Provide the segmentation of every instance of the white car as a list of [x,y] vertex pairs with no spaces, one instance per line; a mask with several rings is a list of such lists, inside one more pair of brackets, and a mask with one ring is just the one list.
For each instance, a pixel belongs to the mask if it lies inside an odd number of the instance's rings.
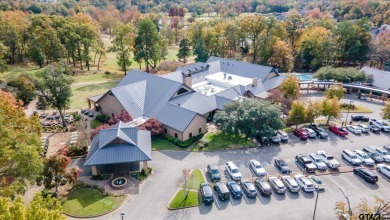
[[390,179],[390,166],[388,165],[382,164],[378,164],[376,168],[377,172],[381,173],[384,176]]
[[311,153],[310,152],[309,157],[312,161],[314,165],[315,164],[316,165],[318,170],[326,170],[327,168],[327,166],[322,160],[319,156],[313,153]]
[[367,125],[363,124],[357,124],[356,126],[360,128],[361,129],[363,133],[369,133],[370,129]]
[[390,126],[386,123],[381,120],[371,119],[369,123],[371,124],[369,125],[372,125],[380,129],[382,130],[380,131],[389,132],[390,132]]
[[307,127],[303,128],[304,132],[305,130],[306,132],[309,136],[311,138],[316,138],[317,136],[316,132],[312,129],[310,128],[305,128]]
[[289,137],[288,139],[288,134],[285,132],[281,130],[279,130],[276,132],[279,137],[280,137],[282,141],[288,141]]
[[342,165],[335,159],[334,159],[333,155],[327,152],[321,150],[316,152],[317,154],[321,159],[329,168],[333,169],[337,169]]
[[385,145],[383,148],[389,152],[390,152],[390,145]]
[[283,194],[286,193],[287,188],[285,186],[281,180],[279,178],[275,177],[269,177],[269,179],[268,180],[271,186],[275,191],[275,192],[279,194]]
[[300,191],[300,187],[294,178],[288,175],[284,175],[286,176],[282,176],[281,179],[284,184],[289,191],[292,192],[298,192]]
[[315,188],[313,184],[308,178],[301,174],[298,174],[294,176],[294,177],[296,181],[300,186],[304,192],[312,192],[316,189]]
[[358,127],[353,125],[349,125],[345,128],[347,128],[347,130],[355,134],[361,134],[362,132],[362,130]]
[[390,153],[386,150],[378,148],[376,148],[375,151],[379,153],[384,159],[385,162],[390,163]]
[[375,165],[375,161],[367,154],[361,150],[357,150],[353,151],[355,152],[357,156],[362,162],[362,164],[366,165],[367,166],[371,166]]
[[236,181],[241,181],[242,177],[242,175],[237,166],[231,161],[229,161],[228,163],[227,161],[225,168],[227,172],[232,179]]
[[249,164],[252,171],[258,176],[266,176],[267,174],[267,173],[264,168],[259,161],[258,161],[254,159],[252,160],[250,160]]

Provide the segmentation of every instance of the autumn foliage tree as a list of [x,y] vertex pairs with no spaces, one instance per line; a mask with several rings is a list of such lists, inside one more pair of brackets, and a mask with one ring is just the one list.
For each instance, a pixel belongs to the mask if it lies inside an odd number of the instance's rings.
[[99,134],[100,130],[105,129],[107,129],[111,127],[112,126],[108,124],[105,124],[101,125],[95,128],[95,129],[91,134],[91,139],[98,134]]
[[281,91],[282,91],[285,98],[290,98],[295,100],[298,98],[300,90],[299,85],[299,81],[293,74],[289,74],[286,79],[285,78],[281,85]]
[[127,123],[127,122],[131,122],[133,120],[131,116],[126,110],[122,110],[119,114],[115,114],[108,122],[109,125],[113,125],[119,122],[120,121]]
[[151,131],[151,134],[154,135],[158,135],[162,133],[163,131],[163,124],[160,122],[155,118],[150,118],[144,123],[138,127],[141,130],[146,130]]

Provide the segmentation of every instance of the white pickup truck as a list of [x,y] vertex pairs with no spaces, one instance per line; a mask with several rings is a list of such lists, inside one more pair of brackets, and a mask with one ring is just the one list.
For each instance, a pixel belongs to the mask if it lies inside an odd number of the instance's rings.
[[369,123],[369,124],[378,128],[381,129],[382,132],[390,132],[390,126],[386,123],[384,121],[373,119],[371,119]]
[[327,152],[321,150],[316,152],[317,154],[321,159],[329,168],[333,169],[337,169],[342,165],[335,159],[334,159],[333,155]]

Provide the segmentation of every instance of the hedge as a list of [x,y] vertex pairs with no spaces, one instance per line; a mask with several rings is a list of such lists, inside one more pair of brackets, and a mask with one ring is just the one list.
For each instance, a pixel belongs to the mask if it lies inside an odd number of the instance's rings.
[[190,138],[185,141],[181,141],[178,139],[174,137],[170,136],[166,134],[163,134],[162,137],[164,139],[182,148],[188,147],[189,146],[202,138],[204,134],[199,134]]

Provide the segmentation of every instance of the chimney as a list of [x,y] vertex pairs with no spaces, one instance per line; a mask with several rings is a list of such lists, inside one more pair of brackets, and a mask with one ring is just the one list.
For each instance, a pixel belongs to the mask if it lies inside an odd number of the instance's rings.
[[185,72],[187,73],[182,73],[183,80],[183,84],[191,88],[192,88],[192,77],[190,73],[190,71]]
[[227,74],[225,73],[223,73],[224,77],[223,79],[226,79]]
[[252,87],[256,87],[258,84],[258,78],[256,77],[252,79]]

